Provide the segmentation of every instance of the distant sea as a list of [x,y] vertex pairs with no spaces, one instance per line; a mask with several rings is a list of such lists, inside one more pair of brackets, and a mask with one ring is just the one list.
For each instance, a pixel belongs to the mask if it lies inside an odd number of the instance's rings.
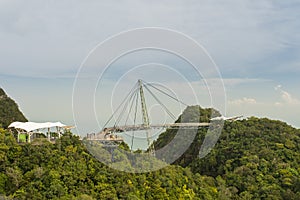
[[[132,150],[136,150],[138,149],[145,150],[148,148],[148,144],[146,135],[147,135],[146,131],[136,131],[132,132],[126,132],[116,134],[119,135],[123,137],[125,143],[126,142],[128,145],[130,149],[132,144]],[[149,138],[151,143],[157,139],[162,132],[164,132],[165,129],[154,129],[152,130],[147,130],[150,132],[148,132],[150,137]]]

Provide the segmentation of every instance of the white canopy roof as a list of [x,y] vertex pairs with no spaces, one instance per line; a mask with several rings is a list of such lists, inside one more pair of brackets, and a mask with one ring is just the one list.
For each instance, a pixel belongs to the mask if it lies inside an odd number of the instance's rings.
[[24,130],[28,132],[39,129],[42,129],[56,127],[65,127],[68,125],[63,124],[60,122],[47,122],[43,123],[29,122],[13,122],[7,127],[9,128],[13,128],[20,129]]

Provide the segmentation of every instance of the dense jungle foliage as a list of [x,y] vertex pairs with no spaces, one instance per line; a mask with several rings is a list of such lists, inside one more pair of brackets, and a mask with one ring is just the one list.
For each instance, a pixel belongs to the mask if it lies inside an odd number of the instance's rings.
[[[72,199],[76,200],[105,199],[205,199],[300,199],[300,130],[294,128],[283,122],[262,118],[251,118],[232,122],[226,121],[219,137],[215,145],[205,157],[200,159],[201,146],[206,136],[213,136],[212,132],[206,127],[199,128],[188,150],[171,165],[160,170],[146,173],[127,173],[118,171],[108,167],[93,157],[83,143],[75,136],[68,132],[53,144],[42,138],[38,138],[31,143],[18,144],[12,132],[0,127],[0,199]],[[220,115],[215,109],[203,109],[198,106],[189,106],[178,119],[177,122],[208,122],[211,117]],[[1,106],[8,110],[8,114],[2,116],[5,120],[0,122],[5,126],[21,116],[16,110],[16,104],[2,104],[3,99],[8,99],[1,89]],[[170,129],[163,132],[154,144],[155,149],[158,150],[170,142],[175,136],[178,130]],[[182,134],[190,134],[188,130],[184,130]],[[116,158],[115,165],[121,165]],[[123,149],[129,149],[123,143]],[[145,160],[142,165],[149,165]]]
[[[222,197],[221,199],[300,199],[300,130],[292,127],[283,122],[262,118],[251,117],[247,119],[230,122],[225,122],[221,135],[214,147],[206,157],[199,159],[199,152],[204,139],[209,132],[207,128],[199,128],[198,132],[188,150],[178,159],[172,164],[190,168],[194,174],[199,174],[212,177],[218,186],[218,191]],[[160,149],[173,139],[177,132],[176,128],[175,130],[168,130],[164,133],[160,135],[159,139],[154,143],[156,149]],[[210,118],[207,114],[210,110],[194,106],[194,109],[186,109],[187,115],[196,116],[194,112],[198,112],[198,110],[208,116],[204,121]],[[192,123],[204,120],[196,117],[189,119]]]
[[15,139],[12,134],[2,129],[0,131],[0,193],[4,198],[23,199],[131,199],[216,199],[219,195],[218,186],[214,178],[197,174],[193,174],[189,169],[173,165],[157,171],[148,173],[134,174],[116,171],[105,166],[88,153],[77,136],[67,133],[53,145],[45,140],[21,145],[17,144]]
[[8,97],[2,88],[0,88],[0,127],[2,127],[7,128],[11,122],[15,121],[26,122],[27,120],[24,116],[22,112],[20,111],[18,105],[15,103],[16,102],[9,97]]

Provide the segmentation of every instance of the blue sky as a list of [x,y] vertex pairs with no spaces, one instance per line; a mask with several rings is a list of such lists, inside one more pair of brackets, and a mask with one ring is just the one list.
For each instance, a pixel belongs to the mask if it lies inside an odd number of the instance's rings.
[[[189,1],[165,0],[159,2],[142,0],[106,1],[72,1],[68,0],[60,1],[29,1],[0,0],[0,86],[4,88],[8,94],[18,102],[22,110],[31,121],[61,121],[68,124],[74,124],[72,109],[72,93],[74,79],[81,63],[95,46],[109,37],[123,31],[144,27],[158,27],[172,29],[183,33],[193,38],[207,50],[216,63],[224,80],[227,98],[225,115],[238,115],[267,117],[283,120],[295,126],[300,127],[299,115],[300,111],[300,95],[299,91],[300,77],[300,2],[296,0],[277,1],[265,0],[256,1],[246,0],[226,0],[221,1],[209,0],[199,1],[193,0]],[[155,60],[170,65],[176,65],[175,58],[166,56]],[[109,111],[104,107],[98,106],[102,121],[109,117]],[[87,122],[80,131],[96,131],[96,126]],[[150,62],[149,53],[139,56],[142,62]],[[119,65],[135,66],[129,58]],[[203,96],[200,103],[205,106],[209,106],[209,101]],[[107,75],[108,80],[120,71],[116,70]],[[173,80],[169,81],[178,88],[185,87]],[[156,75],[149,75],[147,80],[151,81]],[[194,80],[190,80],[194,85],[198,84]]]

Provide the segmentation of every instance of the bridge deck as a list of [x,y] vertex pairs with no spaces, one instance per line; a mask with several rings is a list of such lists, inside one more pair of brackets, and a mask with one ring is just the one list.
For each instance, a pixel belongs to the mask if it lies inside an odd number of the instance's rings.
[[174,123],[170,124],[159,124],[146,126],[141,124],[137,125],[133,125],[121,126],[111,127],[105,128],[99,133],[119,132],[134,131],[145,130],[161,128],[178,128],[193,129],[199,127],[206,127],[210,125],[210,123]]
[[108,127],[103,129],[100,133],[96,134],[88,134],[86,138],[87,138],[87,140],[109,141],[123,141],[123,138],[119,136],[113,135],[111,134],[114,133],[120,133],[130,131],[137,131],[153,129],[164,128],[168,128],[173,129],[177,128],[188,129],[194,129],[198,127],[206,127],[210,125],[210,123],[174,123],[170,124],[159,124],[146,126],[141,124],[137,125],[118,126],[114,127]]

